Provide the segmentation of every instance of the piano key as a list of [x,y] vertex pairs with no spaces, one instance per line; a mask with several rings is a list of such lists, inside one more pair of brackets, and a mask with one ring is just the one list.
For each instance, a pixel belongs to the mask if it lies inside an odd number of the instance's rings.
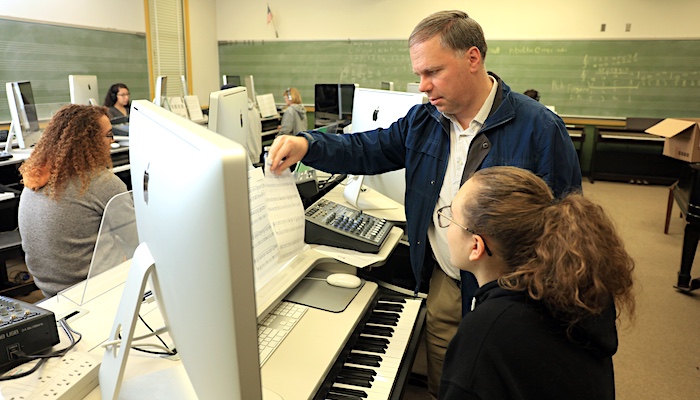
[[359,328],[355,341],[348,345],[349,352],[344,360],[337,360],[343,364],[335,379],[330,378],[327,398],[338,399],[358,397],[366,400],[385,399],[391,397],[400,369],[408,367],[402,364],[407,347],[415,328],[416,319],[420,311],[422,301],[417,299],[392,298],[387,300],[383,296],[372,309],[364,326]]
[[353,389],[338,387],[332,387],[332,392],[340,394],[344,394],[353,396],[362,397],[367,397],[367,393],[363,390],[357,389]]
[[340,384],[346,384],[354,388],[360,387],[369,388],[372,386],[369,380],[360,379],[342,376],[338,376],[335,381]]
[[368,395],[365,391],[361,390],[344,388],[336,387],[332,387],[330,393],[341,395],[354,396],[358,398],[366,398]]
[[363,367],[363,364],[354,364],[353,361],[364,362],[363,357],[369,357],[374,359],[378,356],[380,360],[378,367],[369,367],[377,373],[368,387],[355,386],[352,382],[336,380],[332,387],[341,389],[360,390],[368,393],[368,400],[389,398],[408,343],[413,330],[413,325],[420,306],[420,300],[410,300],[406,302],[404,311],[399,314],[392,312],[388,312],[373,310],[370,318],[373,322],[368,322],[366,326],[371,331],[379,331],[388,324],[396,322],[394,331],[388,341],[388,347],[383,350],[372,349],[376,346],[367,346],[367,339],[382,339],[382,336],[368,334],[362,331],[358,339],[343,367]]
[[395,312],[401,312],[404,308],[402,304],[386,303],[378,303],[374,310],[377,310]]
[[362,400],[362,397],[360,397],[348,395],[336,393],[329,393],[326,397],[326,399],[331,400]]
[[368,334],[370,334],[380,336],[390,337],[394,330],[393,328],[378,326],[365,325],[365,326],[362,332]]

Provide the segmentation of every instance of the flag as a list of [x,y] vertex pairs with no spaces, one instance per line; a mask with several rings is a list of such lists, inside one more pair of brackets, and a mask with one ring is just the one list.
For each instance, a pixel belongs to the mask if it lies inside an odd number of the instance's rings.
[[273,15],[270,9],[269,4],[267,6],[267,15],[266,20],[268,25],[272,20],[273,16]]

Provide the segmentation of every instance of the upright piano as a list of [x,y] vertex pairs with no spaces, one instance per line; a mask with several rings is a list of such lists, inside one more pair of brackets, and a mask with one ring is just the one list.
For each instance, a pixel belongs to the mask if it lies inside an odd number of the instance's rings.
[[681,174],[679,179],[673,190],[673,195],[682,212],[686,219],[687,223],[685,227],[681,263],[680,269],[678,273],[678,280],[675,286],[680,291],[688,292],[700,288],[700,278],[692,279],[691,274],[692,267],[698,244],[700,240],[700,164],[694,163],[689,163],[681,170]]

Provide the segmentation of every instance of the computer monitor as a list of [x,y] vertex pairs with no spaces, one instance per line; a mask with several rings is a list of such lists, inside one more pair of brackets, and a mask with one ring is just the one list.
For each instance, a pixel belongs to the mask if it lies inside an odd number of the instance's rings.
[[23,149],[32,147],[39,139],[42,133],[39,127],[37,112],[31,84],[28,80],[19,82],[6,82],[6,89],[11,117],[11,123],[10,130],[6,144],[6,151],[9,151],[12,145],[13,136],[16,140],[19,148]]
[[255,88],[254,79],[252,75],[249,75],[244,77],[245,84],[246,90],[247,88],[248,98],[256,105],[257,105],[257,101]]
[[350,121],[352,117],[353,102],[354,94],[357,84],[315,84],[315,119],[320,120],[334,121],[343,120]]
[[[387,128],[393,123],[406,115],[413,106],[427,102],[427,97],[421,93],[411,93],[361,88],[356,88],[354,96],[353,118],[352,125],[352,132],[360,132],[372,130],[379,128]],[[390,208],[388,203],[373,202],[372,194],[367,188],[373,189],[400,204],[404,205],[405,189],[405,169],[399,170],[371,176],[355,177],[350,184],[346,185],[344,197],[352,199],[357,207],[361,209],[375,209]]]
[[261,147],[255,143],[261,141],[261,137],[253,137],[252,132],[249,126],[247,88],[239,86],[210,93],[209,106],[209,113],[208,128],[212,131],[216,132],[244,146],[252,163],[257,163],[259,159],[260,154],[253,154],[254,150]]
[[[132,274],[147,276],[150,270],[154,294],[193,388],[200,399],[260,399],[262,393],[258,353],[256,304],[248,188],[248,157],[242,146],[195,123],[143,100],[132,102],[130,121],[130,161],[136,221],[140,243],[135,253],[121,303],[127,304],[134,289],[133,282],[142,283],[140,279],[132,280]],[[127,350],[107,348],[99,373],[102,398],[111,398],[120,388]],[[121,305],[114,326],[123,327],[121,336],[125,335],[131,315],[123,316]]]
[[155,94],[154,98],[153,103],[161,107],[167,107],[167,102],[166,98],[167,94],[167,76],[157,76],[155,83]]
[[[264,277],[260,277],[255,269],[248,173],[248,156],[243,146],[196,123],[176,115],[145,100],[132,102],[130,125],[130,161],[136,222],[140,244],[134,255],[110,339],[131,338],[145,283],[144,277],[150,277],[154,294],[193,388],[199,399],[260,399],[265,390],[261,385],[257,336],[257,325],[303,278],[313,266],[305,257],[295,258]],[[115,398],[120,388],[128,352],[111,345],[105,352],[99,372],[102,399]]]
[[340,118],[344,120],[348,121],[352,119],[354,99],[354,95],[356,88],[360,85],[354,84],[340,84],[340,96],[339,100]]
[[71,104],[92,105],[98,105],[97,100],[99,96],[97,75],[69,75],[69,82],[70,100]]
[[223,86],[229,85],[234,86],[242,86],[241,83],[241,77],[238,75],[223,75],[222,78]]
[[339,95],[339,88],[338,84],[315,84],[315,95],[314,99],[315,113],[315,119],[318,120],[336,121],[340,118],[339,101],[338,102]]
[[180,78],[182,90],[182,95],[183,97],[189,95],[189,93],[186,76],[185,75],[181,75]]
[[382,81],[381,84],[381,88],[382,90],[386,90],[393,91],[394,89],[394,83],[390,81]]

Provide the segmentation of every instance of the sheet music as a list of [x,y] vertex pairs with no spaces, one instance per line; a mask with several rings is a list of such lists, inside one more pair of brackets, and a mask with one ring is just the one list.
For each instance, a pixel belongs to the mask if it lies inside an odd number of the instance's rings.
[[184,118],[188,118],[187,110],[183,102],[182,98],[178,97],[169,97],[168,102],[170,107],[170,111]]
[[293,175],[288,168],[279,176],[269,171],[269,165],[265,164],[265,193],[267,210],[277,241],[280,253],[279,257],[281,261],[285,262],[301,251],[304,246],[305,211]]
[[290,171],[278,177],[274,174],[269,172],[264,176],[261,168],[250,169],[248,174],[252,240],[256,287],[258,289],[266,284],[285,266],[286,262],[303,251],[304,247],[304,227],[305,221],[303,205],[299,196],[293,176]]
[[196,95],[186,95],[184,99],[186,107],[192,121],[200,121],[204,119],[200,103]]
[[251,230],[256,287],[260,287],[271,278],[272,274],[269,269],[277,264],[279,252],[272,227],[269,221],[268,214],[266,209],[264,179],[263,173],[261,168],[255,168],[248,171],[249,198],[249,202],[251,217]]
[[260,111],[261,117],[266,118],[266,117],[277,116],[278,114],[275,104],[274,98],[273,94],[269,93],[269,94],[260,95],[256,96],[258,105]]

